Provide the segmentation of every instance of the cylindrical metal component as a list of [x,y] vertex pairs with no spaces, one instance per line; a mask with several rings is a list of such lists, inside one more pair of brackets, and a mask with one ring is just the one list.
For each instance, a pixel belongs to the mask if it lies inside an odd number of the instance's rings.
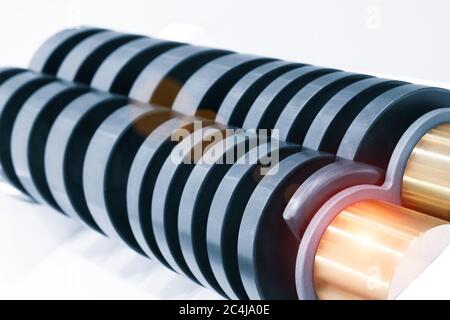
[[412,282],[450,243],[450,226],[446,221],[405,208],[375,200],[368,200],[355,203],[339,213],[327,228],[321,239],[314,261],[314,285],[318,299],[393,299]]
[[[256,299],[383,299],[396,297],[450,242],[450,106],[450,91],[308,65],[94,28],[61,31],[42,45],[31,62],[31,69],[48,75],[20,70],[0,70],[0,179],[7,181],[30,196],[82,221],[98,231],[121,240],[138,252],[155,258],[168,267],[230,298]],[[255,129],[267,129],[255,133],[271,140],[262,144],[252,135]],[[227,162],[242,147],[246,154]],[[250,131],[231,131],[239,126]]]
[[448,221],[450,220],[450,122],[436,127],[426,134],[415,147],[408,161],[403,177],[402,196],[403,204],[407,207],[426,213]]

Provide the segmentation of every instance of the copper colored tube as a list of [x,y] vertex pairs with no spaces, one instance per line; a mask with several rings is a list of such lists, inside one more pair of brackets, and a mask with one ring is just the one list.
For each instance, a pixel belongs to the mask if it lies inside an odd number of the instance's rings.
[[450,122],[439,126],[433,129],[424,136],[415,147],[408,161],[403,177],[402,198],[404,206],[445,220],[450,221]]
[[359,202],[350,206],[339,214],[328,227],[322,238],[317,251],[314,264],[314,283],[318,299],[393,299],[411,283],[447,246],[450,242],[450,226],[446,221],[408,209],[379,201],[372,200]]

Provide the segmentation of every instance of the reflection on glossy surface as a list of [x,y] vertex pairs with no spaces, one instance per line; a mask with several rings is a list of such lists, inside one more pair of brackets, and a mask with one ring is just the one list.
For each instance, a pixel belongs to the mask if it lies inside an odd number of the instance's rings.
[[402,196],[404,206],[450,221],[450,124],[443,124],[433,129],[424,136],[415,147],[411,155],[406,168],[403,179]]
[[328,227],[322,238],[315,258],[314,271],[314,283],[318,299],[393,299],[414,280],[450,243],[450,226],[446,221],[408,209],[378,201],[363,201],[352,205],[338,215]]

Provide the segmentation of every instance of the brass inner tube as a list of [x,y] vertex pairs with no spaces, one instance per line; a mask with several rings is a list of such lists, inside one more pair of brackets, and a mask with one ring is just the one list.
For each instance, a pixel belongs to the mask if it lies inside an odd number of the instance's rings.
[[375,200],[357,202],[348,207],[337,216],[328,227],[321,240],[315,258],[313,275],[316,294],[319,299],[393,299],[409,285],[450,243],[450,225],[447,221],[409,209]]
[[449,221],[450,221],[450,122],[436,127],[423,136],[414,149],[409,159],[403,176],[402,195],[403,206]]

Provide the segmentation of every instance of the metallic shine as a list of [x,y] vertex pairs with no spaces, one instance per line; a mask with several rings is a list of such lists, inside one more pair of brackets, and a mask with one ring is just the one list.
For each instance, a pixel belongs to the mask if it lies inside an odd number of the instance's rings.
[[375,200],[368,200],[353,204],[341,212],[328,227],[322,238],[316,254],[314,265],[314,285],[318,299],[393,299],[411,283],[450,243],[450,224],[443,220],[405,208]]
[[404,206],[445,220],[450,221],[450,122],[436,127],[426,134],[415,147],[408,161],[403,178],[402,197]]

